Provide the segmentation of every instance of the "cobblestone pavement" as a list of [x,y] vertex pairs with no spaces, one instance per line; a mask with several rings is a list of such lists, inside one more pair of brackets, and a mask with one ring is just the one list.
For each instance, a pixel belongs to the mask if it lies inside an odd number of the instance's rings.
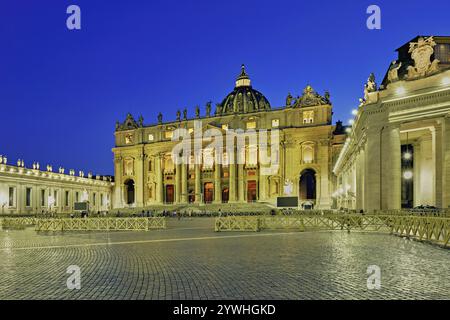
[[[450,299],[450,250],[392,236],[370,233],[314,232],[213,233],[213,219],[198,218],[190,220],[170,220],[167,230],[143,232],[105,232],[37,233],[32,229],[12,231],[0,231],[0,299]],[[69,265],[78,265],[81,269],[81,290],[67,290],[66,281],[69,276],[66,272]],[[381,269],[381,290],[367,290],[368,265],[378,265]]]

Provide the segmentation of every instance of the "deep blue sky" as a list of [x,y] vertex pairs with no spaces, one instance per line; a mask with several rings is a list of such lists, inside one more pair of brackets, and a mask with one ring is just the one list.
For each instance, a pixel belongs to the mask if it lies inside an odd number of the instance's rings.
[[[348,120],[352,109],[362,94],[363,84],[371,71],[381,80],[390,62],[396,58],[394,50],[418,34],[450,35],[449,0],[417,1],[354,1],[294,1],[229,0],[225,1],[77,0],[2,0],[0,4],[0,107],[1,117],[0,154],[6,154],[11,163],[22,157],[28,166],[35,160],[41,163],[104,174],[113,174],[113,133],[116,120],[123,120],[127,112],[143,116],[147,124],[154,123],[158,112],[164,112],[165,120],[174,119],[176,110],[187,106],[191,117],[197,104],[203,108],[207,101],[220,102],[232,89],[241,64],[245,63],[255,88],[265,94],[273,106],[282,106],[288,91],[297,96],[308,83],[319,91],[329,90],[334,104],[334,120]],[[66,27],[66,8],[71,4],[80,5],[82,13],[82,31],[69,31]],[[382,8],[382,30],[371,31],[366,28],[366,9],[372,3]]]

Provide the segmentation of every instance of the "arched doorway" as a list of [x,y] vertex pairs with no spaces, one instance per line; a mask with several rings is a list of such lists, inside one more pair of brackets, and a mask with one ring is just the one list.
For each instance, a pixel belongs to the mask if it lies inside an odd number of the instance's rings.
[[224,203],[228,203],[229,199],[229,190],[228,188],[224,188],[222,191],[222,202]]
[[166,185],[165,196],[165,202],[168,203],[173,203],[174,201],[174,185]]
[[316,176],[315,178],[316,172],[312,169],[305,169],[301,174],[299,184],[299,197],[301,202],[310,201],[314,203],[315,203],[316,199]]
[[204,202],[207,203],[211,203],[213,200],[214,191],[214,187],[213,183],[209,182],[204,184]]
[[130,180],[125,181],[124,185],[125,189],[125,201],[127,205],[129,205],[134,204],[135,200],[135,185],[133,180],[132,179],[128,179]]
[[257,184],[255,180],[252,180],[247,182],[247,201],[250,202],[255,202],[257,199]]

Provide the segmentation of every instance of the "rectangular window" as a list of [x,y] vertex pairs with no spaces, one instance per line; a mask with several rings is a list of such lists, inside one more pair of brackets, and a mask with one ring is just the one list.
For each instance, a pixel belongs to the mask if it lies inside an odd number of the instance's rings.
[[16,193],[16,188],[14,187],[9,187],[9,199],[8,203],[9,207],[15,207]]
[[69,205],[69,191],[65,191],[65,206],[68,207]]
[[41,206],[44,207],[45,205],[45,191],[43,188],[41,191]]
[[31,207],[31,195],[32,189],[30,188],[26,188],[26,207]]
[[273,119],[272,122],[272,128],[278,128],[279,126],[279,119]]
[[58,191],[56,190],[54,190],[54,206],[58,206]]
[[148,162],[149,173],[150,172],[152,172],[152,164],[153,164],[151,160]]
[[249,121],[251,122],[247,122],[246,127],[248,129],[256,129],[256,122],[254,121]]
[[95,207],[96,203],[96,199],[97,195],[95,192],[93,195],[93,204]]
[[76,192],[75,195],[75,202],[79,202],[79,192]]
[[166,131],[165,134],[165,138],[168,139],[172,139],[173,133],[173,131]]
[[104,196],[102,193],[100,196],[100,205],[103,206],[104,204]]
[[314,111],[304,111],[303,114],[303,123],[306,124],[310,124],[314,123]]

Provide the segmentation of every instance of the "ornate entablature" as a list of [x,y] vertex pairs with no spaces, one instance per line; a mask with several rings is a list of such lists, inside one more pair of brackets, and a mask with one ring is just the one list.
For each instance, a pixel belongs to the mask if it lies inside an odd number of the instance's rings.
[[324,105],[331,105],[329,92],[325,92],[325,96],[322,96],[315,91],[309,84],[303,91],[302,96],[297,97],[297,99],[292,100],[292,96],[289,94],[286,100],[287,107],[291,107],[295,108],[300,107],[308,107]]
[[116,131],[123,131],[136,129],[144,126],[143,123],[143,118],[141,115],[138,119],[138,122],[136,122],[132,115],[129,113],[128,113],[124,122],[123,123],[119,123],[119,121],[116,122]]

